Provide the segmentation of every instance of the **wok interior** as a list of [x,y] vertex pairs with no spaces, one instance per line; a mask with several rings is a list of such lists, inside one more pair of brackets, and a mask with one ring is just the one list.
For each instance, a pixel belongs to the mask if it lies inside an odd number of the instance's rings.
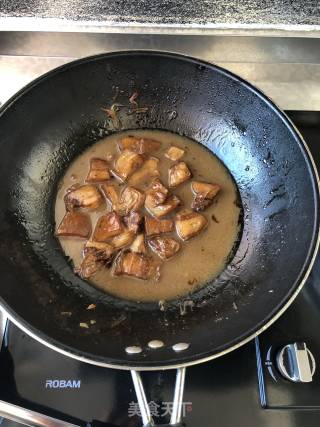
[[[45,340],[76,355],[82,355],[95,362],[148,367],[187,362],[218,353],[238,343],[261,327],[286,303],[305,274],[315,245],[317,226],[317,193],[314,174],[298,136],[274,106],[248,85],[218,68],[178,56],[148,52],[109,54],[65,66],[27,89],[3,110],[0,120],[1,227],[0,268],[2,277],[1,296],[4,305],[19,322]],[[141,304],[120,300],[100,292],[74,274],[54,235],[53,208],[57,185],[68,164],[87,147],[102,137],[117,130],[101,109],[112,104],[116,86],[121,90],[119,103],[126,103],[134,91],[138,91],[141,103],[149,108],[145,114],[129,114],[124,110],[119,111],[123,130],[143,128],[162,129],[184,135],[204,145],[226,165],[238,185],[244,213],[242,237],[235,255],[222,275],[185,301],[173,301],[163,313],[156,304]],[[79,328],[79,323],[89,321],[93,314],[85,308],[91,303],[98,304],[93,317],[97,323],[88,329]],[[128,356],[124,350],[127,345],[140,345],[144,350],[142,355]],[[188,342],[191,346],[182,354],[174,353],[170,346],[178,342]],[[161,339],[166,345],[160,350],[147,350],[147,343],[153,339]],[[72,316],[60,314],[72,312]]]

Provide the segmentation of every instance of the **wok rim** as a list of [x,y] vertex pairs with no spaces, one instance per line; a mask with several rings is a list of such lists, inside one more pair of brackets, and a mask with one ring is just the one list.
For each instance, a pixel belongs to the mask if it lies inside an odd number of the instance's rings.
[[[319,214],[320,182],[318,172],[313,158],[309,148],[300,132],[284,111],[262,91],[241,77],[213,63],[187,55],[171,52],[145,49],[147,50],[125,50],[115,51],[88,56],[80,59],[74,60],[53,69],[43,74],[26,85],[13,95],[0,109],[0,117],[17,101],[41,82],[60,72],[88,62],[94,61],[101,58],[117,56],[146,55],[175,58],[214,69],[245,86],[257,96],[264,100],[275,112],[298,138],[302,150],[309,170],[313,178],[315,215],[314,220],[314,230],[304,265],[299,274],[300,280],[298,286],[292,286],[288,291],[289,297],[284,299],[273,310],[275,314],[265,321],[261,321],[262,325],[255,329],[254,327],[246,333],[243,333],[244,337],[234,344],[221,350],[213,354],[209,354],[203,357],[189,356],[184,356],[181,351],[181,359],[187,359],[182,362],[156,365],[156,362],[136,361],[132,363],[125,362],[121,363],[105,362],[99,359],[108,359],[108,357],[99,356],[95,358],[93,354],[77,350],[57,341],[31,325],[18,314],[0,297],[0,308],[6,317],[21,330],[34,339],[49,348],[61,354],[79,361],[102,367],[125,370],[150,371],[174,369],[196,365],[216,359],[241,347],[255,338],[268,328],[286,311],[296,298],[306,282],[314,264],[320,244]],[[290,293],[293,288],[294,292]]]

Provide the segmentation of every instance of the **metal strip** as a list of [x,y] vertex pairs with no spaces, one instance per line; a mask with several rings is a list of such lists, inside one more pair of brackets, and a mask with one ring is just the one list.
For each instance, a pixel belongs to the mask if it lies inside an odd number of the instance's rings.
[[154,424],[150,411],[144,389],[140,373],[134,370],[131,370],[131,374],[139,406],[143,423],[144,426],[148,425],[149,426],[153,426]]
[[170,422],[171,425],[177,424],[181,422],[182,416],[182,409],[183,399],[185,380],[186,369],[185,367],[183,368],[177,369],[175,386],[173,402],[172,412]]
[[3,343],[6,330],[6,326],[7,326],[8,319],[5,313],[0,308],[0,351],[1,351]]

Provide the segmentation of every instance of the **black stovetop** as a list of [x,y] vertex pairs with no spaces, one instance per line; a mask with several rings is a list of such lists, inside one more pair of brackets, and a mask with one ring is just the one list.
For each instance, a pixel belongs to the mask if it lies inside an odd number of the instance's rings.
[[[207,427],[259,426],[270,427],[315,427],[320,425],[320,333],[320,261],[318,259],[304,288],[293,304],[279,320],[257,339],[232,353],[216,360],[187,369],[184,405],[185,414],[184,421],[188,427],[200,426]],[[96,367],[70,359],[47,348],[27,336],[13,325],[9,323],[0,357],[0,399],[80,425],[94,424],[135,427],[141,425],[136,398],[129,372]],[[280,347],[286,344],[305,341],[314,356],[317,365],[312,383],[292,383],[282,378],[273,364],[275,355]],[[152,413],[158,423],[169,422],[175,375],[174,371],[144,373],[143,378]],[[289,112],[290,116],[305,138],[320,170],[320,112]],[[15,423],[0,419],[1,427],[14,427]]]

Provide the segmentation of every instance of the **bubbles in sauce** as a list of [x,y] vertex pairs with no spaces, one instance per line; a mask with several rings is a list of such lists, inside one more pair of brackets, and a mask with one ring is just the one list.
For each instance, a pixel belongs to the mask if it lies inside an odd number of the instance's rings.
[[[175,230],[164,234],[165,237],[174,237],[181,245],[181,249],[171,259],[163,261],[148,248],[148,254],[161,262],[161,273],[160,278],[156,279],[141,280],[125,276],[113,276],[111,268],[103,268],[90,278],[89,282],[94,286],[106,292],[121,298],[137,301],[154,301],[175,299],[192,293],[203,286],[222,272],[238,237],[239,229],[239,218],[241,209],[237,203],[238,195],[236,186],[226,167],[211,153],[201,145],[187,138],[165,131],[134,130],[115,134],[99,141],[89,148],[70,165],[60,183],[56,199],[55,212],[55,221],[58,226],[65,214],[65,208],[64,197],[68,189],[76,184],[83,184],[88,174],[90,159],[99,158],[107,160],[112,168],[113,162],[119,155],[117,143],[124,135],[131,135],[141,138],[150,138],[161,142],[161,147],[153,155],[160,160],[159,165],[160,178],[163,184],[168,188],[168,169],[175,163],[164,155],[172,145],[181,149],[185,152],[180,160],[186,163],[192,174],[192,178],[174,188],[170,189],[170,193],[174,194],[181,199],[182,205],[163,218],[174,219],[177,213],[186,208],[190,209],[194,196],[191,190],[191,182],[196,181],[220,184],[221,190],[212,205],[200,213],[207,219],[207,226],[200,234],[184,242],[179,239]],[[75,269],[79,268],[82,260],[82,250],[86,240],[67,237],[58,237],[64,253],[72,260]],[[112,211],[109,203],[105,202],[98,210],[89,212],[93,230],[101,214]],[[150,184],[152,179],[148,179],[135,187],[143,192]],[[117,185],[117,180],[113,178],[111,183]]]

